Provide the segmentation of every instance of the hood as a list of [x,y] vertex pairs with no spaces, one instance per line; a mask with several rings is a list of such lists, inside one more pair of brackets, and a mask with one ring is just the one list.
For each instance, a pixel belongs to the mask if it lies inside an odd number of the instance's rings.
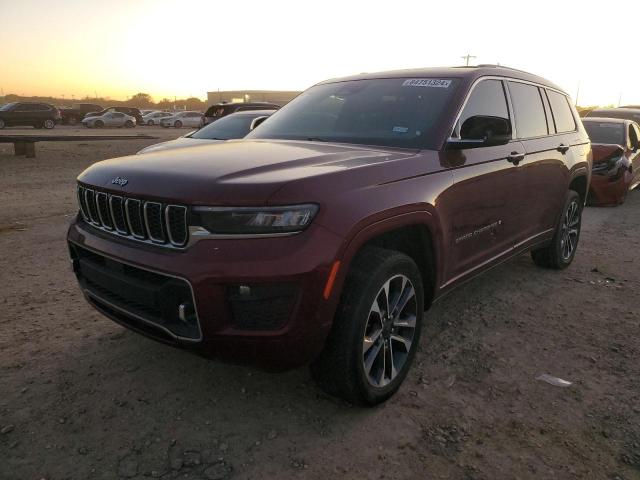
[[[260,205],[268,203],[269,197],[285,185],[315,177],[322,177],[328,194],[344,183],[332,181],[332,176],[351,170],[377,166],[376,174],[366,180],[376,182],[393,181],[402,170],[404,175],[413,175],[413,170],[397,168],[388,163],[416,157],[416,151],[314,142],[251,140],[233,140],[213,145],[204,145],[151,152],[98,162],[84,171],[77,179],[82,183],[126,195],[197,205]],[[412,161],[413,169],[423,170],[440,168],[436,155],[432,166],[423,161]],[[128,180],[122,188],[111,183],[117,177]],[[349,177],[358,181],[364,177],[351,173]]]
[[604,144],[592,143],[593,161],[594,164],[600,163],[608,160],[613,158],[622,157],[625,153],[625,149],[621,145],[613,144]]
[[222,143],[224,140],[197,139],[186,137],[182,137],[177,139],[159,143],[146,147],[138,152],[136,153],[139,154],[160,151],[170,150],[180,148],[198,146],[202,145]]

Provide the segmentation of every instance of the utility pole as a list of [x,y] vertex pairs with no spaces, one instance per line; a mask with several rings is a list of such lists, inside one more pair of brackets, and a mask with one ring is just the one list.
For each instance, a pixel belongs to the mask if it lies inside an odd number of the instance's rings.
[[575,104],[576,108],[578,106],[578,102],[580,91],[580,81],[578,81],[577,90],[575,100]]
[[621,103],[622,96],[622,92],[620,92],[618,101],[618,105],[616,106],[620,107]]
[[469,63],[470,59],[474,59],[478,57],[468,54],[467,55],[460,57],[466,61],[466,66],[469,66]]

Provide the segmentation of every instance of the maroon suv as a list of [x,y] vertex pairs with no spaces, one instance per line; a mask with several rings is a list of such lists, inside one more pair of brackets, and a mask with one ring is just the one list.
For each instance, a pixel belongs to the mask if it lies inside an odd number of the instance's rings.
[[530,249],[537,265],[560,269],[572,263],[578,243],[582,211],[591,175],[590,141],[565,92],[542,78],[505,67],[426,69],[368,74],[324,82],[312,87],[276,113],[243,140],[157,152],[98,162],[78,176],[79,215],[67,234],[74,270],[87,300],[102,313],[125,326],[155,339],[229,361],[280,371],[310,363],[313,376],[328,391],[356,403],[375,404],[391,396],[405,378],[419,343],[423,312],[444,293],[497,264]]

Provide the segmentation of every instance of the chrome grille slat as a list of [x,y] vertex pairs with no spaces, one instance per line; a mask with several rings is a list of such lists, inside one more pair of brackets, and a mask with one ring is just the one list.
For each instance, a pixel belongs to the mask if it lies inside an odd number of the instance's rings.
[[123,209],[124,205],[123,199],[121,196],[109,195],[109,206],[115,230],[119,233],[125,235],[129,235],[125,213]]
[[85,222],[93,227],[118,236],[145,243],[174,248],[182,248],[188,244],[189,229],[187,223],[187,207],[178,205],[168,205],[153,201],[146,201],[98,191],[79,185],[77,185],[77,194],[81,217]]
[[95,195],[96,199],[96,203],[98,214],[99,219],[103,227],[109,230],[113,230],[113,221],[110,212],[108,201],[108,197],[106,193],[102,192],[96,192]]
[[180,246],[186,244],[187,238],[187,222],[186,217],[187,211],[186,207],[177,205],[168,205],[165,210],[166,231],[168,232],[169,239],[172,244]]
[[90,221],[89,214],[87,208],[85,196],[85,191],[86,189],[84,187],[78,186],[77,191],[78,201],[80,209],[81,215],[83,216],[84,220],[88,222]]
[[144,222],[148,236],[152,241],[160,243],[165,243],[165,238],[162,217],[162,205],[159,203],[146,201],[143,206]]
[[96,225],[100,225],[99,219],[97,213],[97,208],[95,200],[95,192],[89,189],[85,189],[85,200],[90,219],[90,222]]

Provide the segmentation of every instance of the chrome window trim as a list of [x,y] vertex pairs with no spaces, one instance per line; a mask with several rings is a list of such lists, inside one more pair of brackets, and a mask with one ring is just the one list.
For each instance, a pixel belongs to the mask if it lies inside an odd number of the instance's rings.
[[[104,192],[93,192],[96,200],[96,205],[98,216],[102,225],[102,227],[109,231],[114,230],[114,225],[113,218],[111,214],[111,210],[109,207],[109,196]],[[100,205],[98,199],[101,196],[106,197],[107,207],[109,211],[110,217],[109,219],[112,226],[110,228],[105,221],[101,213]]]
[[[498,80],[502,82],[506,92],[507,103],[510,108],[510,113],[512,117],[510,120],[512,124],[512,140],[528,140],[529,138],[518,139],[515,122],[515,113],[512,108],[511,96],[508,90],[508,85],[504,85],[505,82],[514,82],[527,84],[559,93],[569,99],[568,94],[558,89],[542,84],[526,80],[515,78],[508,76],[488,75],[477,78],[472,84],[464,100],[455,117],[453,124],[450,129],[449,139],[454,138],[457,124],[468,102],[471,95],[479,83],[486,80]],[[569,134],[578,132],[578,126],[576,120],[576,130],[568,132],[563,132],[561,135]],[[553,135],[549,134],[542,137],[530,137],[533,138],[543,138]]]
[[143,210],[144,226],[148,237],[152,242],[160,244],[165,244],[166,240],[164,237],[164,230],[163,233],[163,238],[155,238],[152,234],[149,226],[149,222],[147,210],[147,207],[151,205],[157,205],[160,209],[160,220],[161,230],[163,227],[164,223],[162,220],[163,215],[162,214],[162,204],[157,202],[145,201],[143,206]]

